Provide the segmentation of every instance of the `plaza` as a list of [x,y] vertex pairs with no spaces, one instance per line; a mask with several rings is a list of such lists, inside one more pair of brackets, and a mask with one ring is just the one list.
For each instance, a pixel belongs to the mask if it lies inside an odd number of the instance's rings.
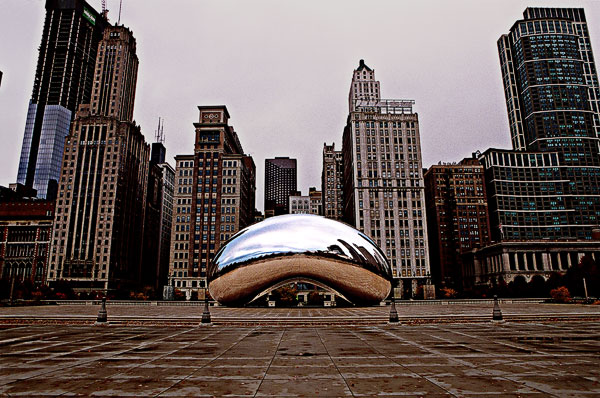
[[[402,322],[393,325],[379,319],[387,315],[388,307],[297,309],[210,308],[216,324],[198,327],[201,306],[107,306],[108,318],[153,316],[158,326],[122,326],[118,323],[106,326],[77,325],[74,316],[92,319],[99,308],[95,305],[0,308],[0,375],[0,396],[127,396],[336,397],[340,396],[527,397],[590,397],[600,395],[600,306],[537,304],[502,304],[506,322],[492,322],[490,303],[471,304],[397,305]],[[176,317],[183,318],[187,315],[197,326],[160,326],[160,318]],[[266,320],[275,318],[297,318],[298,325],[283,327]],[[464,321],[465,316],[480,313],[487,310],[488,320]],[[338,319],[374,317],[372,321],[352,324],[344,323]],[[227,325],[227,318],[245,318],[249,326]],[[308,320],[312,317],[330,318],[314,327]],[[438,313],[446,316],[444,323],[430,317]],[[529,317],[523,321],[510,321],[518,315]]]

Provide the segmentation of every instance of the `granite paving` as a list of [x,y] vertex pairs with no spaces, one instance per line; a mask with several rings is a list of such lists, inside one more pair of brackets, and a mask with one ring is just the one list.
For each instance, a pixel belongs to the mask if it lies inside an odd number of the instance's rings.
[[[256,319],[275,317],[285,318],[302,317],[358,317],[387,316],[390,310],[389,306],[335,308],[312,308],[308,307],[284,308],[236,308],[217,306],[210,308],[212,315],[219,318],[236,317],[244,317]],[[399,315],[412,317],[439,316],[472,316],[486,314],[491,316],[493,303],[489,302],[484,302],[472,304],[464,304],[459,302],[455,304],[442,303],[430,304],[425,301],[399,301],[396,306]],[[199,302],[197,306],[173,305],[151,305],[151,303],[140,303],[145,305],[112,305],[109,300],[107,304],[108,316],[131,316],[165,318],[201,317],[203,308]],[[582,314],[600,316],[600,305],[554,304],[529,302],[525,303],[509,303],[501,302],[502,313],[507,314],[530,315],[528,314],[555,315]],[[97,316],[99,305],[44,305],[42,306],[0,307],[0,316],[20,315],[25,316]]]
[[214,326],[178,327],[62,326],[57,325],[9,327],[0,330],[0,396],[56,396],[223,397],[485,397],[600,397],[600,321],[515,323],[507,322],[332,327],[236,327]]

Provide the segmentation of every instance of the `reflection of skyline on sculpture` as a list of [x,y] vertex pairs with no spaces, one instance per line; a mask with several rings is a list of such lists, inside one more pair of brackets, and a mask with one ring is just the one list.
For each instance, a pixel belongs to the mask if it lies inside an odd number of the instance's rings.
[[387,279],[391,279],[391,272],[389,264],[384,254],[371,239],[359,231],[345,224],[319,216],[303,214],[301,215],[286,215],[270,218],[262,222],[246,228],[237,234],[219,250],[213,261],[213,268],[209,280],[224,272],[258,259],[280,255],[291,255],[295,254],[318,255],[342,259],[363,267]]
[[337,295],[355,304],[375,304],[386,298],[391,290],[392,274],[388,260],[379,247],[366,235],[346,224],[319,216],[306,214],[296,214],[273,217],[243,229],[224,245],[214,257],[208,272],[209,290],[212,297],[224,305],[245,305],[275,288],[291,282],[303,281],[331,289]]

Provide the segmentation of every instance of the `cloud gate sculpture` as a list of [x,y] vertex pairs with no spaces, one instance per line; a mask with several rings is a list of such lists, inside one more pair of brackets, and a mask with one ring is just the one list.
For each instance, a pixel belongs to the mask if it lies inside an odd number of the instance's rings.
[[302,214],[273,217],[244,229],[237,233],[217,252],[209,270],[209,290],[212,297],[224,305],[242,305],[252,301],[274,287],[291,281],[302,280],[327,287],[354,304],[366,304],[379,302],[387,297],[391,288],[392,273],[388,262],[383,252],[369,237],[348,225],[319,216]]

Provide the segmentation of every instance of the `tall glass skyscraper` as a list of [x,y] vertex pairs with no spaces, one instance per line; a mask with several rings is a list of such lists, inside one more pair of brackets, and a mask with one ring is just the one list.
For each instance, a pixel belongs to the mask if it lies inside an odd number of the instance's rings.
[[[494,168],[498,171],[486,176],[494,186],[497,205],[492,216],[503,240],[516,240],[549,238],[556,239],[567,238],[590,239],[592,229],[600,223],[600,156],[599,85],[584,10],[572,8],[526,8],[523,19],[516,22],[507,34],[500,37],[498,46],[512,141],[514,151],[530,153],[525,157],[507,153],[486,152],[487,170]],[[537,175],[535,181],[529,179],[530,175]],[[538,188],[535,192],[530,192],[532,185]],[[535,173],[527,172],[534,167]]]
[[89,4],[82,0],[46,0],[46,14],[32,96],[29,106],[18,173],[17,182],[36,189],[40,198],[55,197],[60,172],[65,138],[68,134],[71,120],[78,106],[90,102],[94,69],[98,44],[107,23]]
[[552,272],[563,272],[580,261],[584,253],[600,260],[600,242],[593,239],[592,232],[600,224],[600,185],[599,94],[598,81],[584,10],[575,8],[526,8],[523,19],[515,22],[508,33],[497,41],[513,150],[489,149],[479,156],[484,168],[490,218],[491,244],[472,253],[472,260],[463,271],[466,285],[504,280],[509,282],[519,276],[529,279],[534,275],[549,277]]

